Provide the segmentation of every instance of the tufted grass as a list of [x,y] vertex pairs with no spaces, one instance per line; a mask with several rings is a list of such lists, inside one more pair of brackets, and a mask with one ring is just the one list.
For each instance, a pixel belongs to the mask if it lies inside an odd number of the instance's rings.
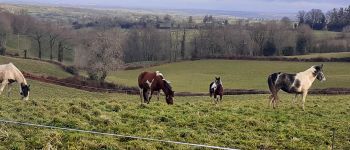
[[[213,105],[210,97],[176,97],[175,105],[171,106],[166,105],[162,96],[161,101],[153,100],[150,105],[140,106],[139,97],[135,96],[122,94],[93,93],[32,81],[28,81],[32,84],[31,101],[19,101],[19,94],[14,92],[11,97],[0,95],[0,118],[5,119],[49,125],[75,128],[105,132],[179,141],[245,149],[329,149],[331,144],[332,128],[336,128],[335,149],[350,149],[350,103],[348,95],[329,96],[325,95],[312,95],[307,98],[306,111],[302,111],[300,107],[291,105],[292,95],[280,95],[282,102],[278,109],[273,110],[267,106],[267,95],[255,95],[225,96],[223,102],[218,105]],[[195,149],[192,147],[136,140],[125,138],[118,138],[79,133],[19,126],[0,124],[0,149],[41,149],[51,147],[59,149]]]

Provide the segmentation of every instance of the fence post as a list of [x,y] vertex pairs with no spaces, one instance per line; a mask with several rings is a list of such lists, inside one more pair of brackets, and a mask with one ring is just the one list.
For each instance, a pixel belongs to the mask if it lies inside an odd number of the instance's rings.
[[24,53],[24,59],[27,59],[27,50],[25,48]]

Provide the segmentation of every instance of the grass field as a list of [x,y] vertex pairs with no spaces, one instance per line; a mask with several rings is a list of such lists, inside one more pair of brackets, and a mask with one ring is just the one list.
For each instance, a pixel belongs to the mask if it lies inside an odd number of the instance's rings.
[[322,31],[314,30],[313,33],[314,38],[316,38],[316,40],[330,39],[335,38],[341,36],[341,33],[340,32],[326,31]]
[[304,55],[288,56],[285,57],[289,58],[301,58],[305,59],[314,58],[341,58],[350,57],[350,52],[340,52],[336,53],[315,53]]
[[[234,60],[202,60],[198,61],[188,61],[169,64],[165,64],[160,66],[135,70],[121,71],[111,74],[107,79],[116,83],[132,86],[137,86],[137,78],[140,72],[147,70],[153,71],[160,70],[165,76],[165,78],[171,81],[175,91],[181,92],[185,91],[190,92],[207,92],[209,83],[218,75],[222,77],[224,88],[234,89],[260,89],[267,90],[267,76],[272,73],[277,72],[287,72],[294,73],[306,70],[313,65],[319,64],[321,63],[307,62],[293,62],[271,61],[256,61]],[[324,71],[327,81],[322,83],[317,81],[314,83],[313,88],[345,87],[350,88],[350,63],[328,63],[328,62],[324,64]]]
[[63,69],[56,65],[45,62],[33,60],[28,60],[16,58],[0,56],[0,64],[5,64],[11,62],[21,70],[27,72],[32,73],[38,75],[44,75],[62,78],[70,77],[71,75],[63,70]]
[[[328,149],[331,144],[331,128],[336,128],[335,149],[349,149],[350,141],[350,102],[347,96],[330,96],[320,95],[307,97],[306,111],[302,111],[299,107],[291,107],[291,95],[281,95],[282,102],[279,108],[275,110],[267,107],[267,95],[256,95],[226,96],[221,104],[215,106],[208,97],[177,97],[174,106],[167,106],[164,101],[152,101],[150,105],[140,107],[138,96],[119,94],[93,93],[31,81],[28,81],[32,84],[31,101],[20,101],[18,93],[13,93],[11,97],[0,96],[0,118],[19,121],[97,131],[140,136],[179,141],[245,149],[265,148],[270,149]],[[0,149],[39,149],[51,147],[59,149],[188,149],[191,147],[127,139],[129,138],[117,138],[36,128],[0,124]]]

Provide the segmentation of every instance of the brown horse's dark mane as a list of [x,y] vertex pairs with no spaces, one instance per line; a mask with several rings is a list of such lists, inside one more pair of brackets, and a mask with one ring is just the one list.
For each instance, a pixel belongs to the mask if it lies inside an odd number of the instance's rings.
[[174,96],[174,91],[172,90],[172,86],[167,82],[169,81],[163,80],[163,84],[164,82],[163,86],[164,84],[163,91],[166,95],[169,95]]

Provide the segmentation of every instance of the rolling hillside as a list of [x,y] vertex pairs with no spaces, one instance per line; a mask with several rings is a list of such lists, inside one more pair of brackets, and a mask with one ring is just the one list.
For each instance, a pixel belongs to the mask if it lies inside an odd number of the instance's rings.
[[16,58],[0,56],[0,64],[5,64],[11,62],[21,70],[26,72],[31,73],[38,75],[51,76],[55,77],[62,78],[70,77],[71,75],[58,66],[50,63],[34,60]]

